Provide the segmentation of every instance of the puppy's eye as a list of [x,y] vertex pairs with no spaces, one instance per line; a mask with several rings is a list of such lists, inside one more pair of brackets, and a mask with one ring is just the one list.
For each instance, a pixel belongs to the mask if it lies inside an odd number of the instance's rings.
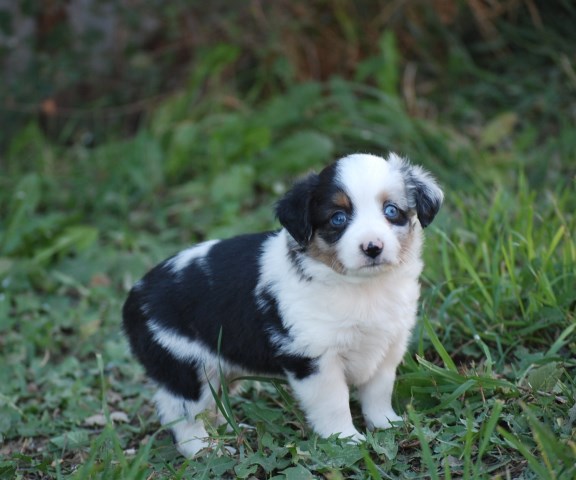
[[345,212],[341,211],[337,211],[332,215],[330,219],[330,223],[334,226],[339,227],[344,225],[348,221],[348,217]]
[[399,208],[392,204],[387,204],[384,208],[384,215],[390,220],[397,220],[400,214]]

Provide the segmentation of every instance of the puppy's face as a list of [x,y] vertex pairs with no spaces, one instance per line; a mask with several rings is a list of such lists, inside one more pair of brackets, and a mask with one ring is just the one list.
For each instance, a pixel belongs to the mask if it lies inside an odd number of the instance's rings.
[[389,155],[388,160],[375,156],[357,154],[339,160],[322,171],[319,175],[313,174],[296,184],[278,204],[277,213],[280,221],[307,255],[327,265],[339,273],[349,275],[371,276],[388,267],[401,264],[413,253],[413,243],[418,221],[423,228],[430,223],[440,207],[443,197],[442,192],[433,179],[419,167],[412,166],[394,154]]

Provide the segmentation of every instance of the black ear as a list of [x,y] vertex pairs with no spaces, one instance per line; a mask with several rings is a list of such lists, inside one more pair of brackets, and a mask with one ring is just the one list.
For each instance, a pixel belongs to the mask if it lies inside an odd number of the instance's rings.
[[416,210],[418,220],[424,229],[432,222],[442,205],[444,196],[443,192],[433,177],[421,167],[412,165],[397,156],[390,160],[401,170],[405,180],[410,206]]
[[313,233],[313,227],[311,222],[310,207],[312,195],[319,182],[319,178],[317,174],[312,174],[299,181],[279,200],[276,206],[276,215],[282,225],[300,246],[305,247],[310,243]]
[[429,177],[425,182],[414,180],[414,194],[416,205],[417,216],[422,227],[425,228],[433,221],[441,206],[443,201],[443,192],[433,180]]

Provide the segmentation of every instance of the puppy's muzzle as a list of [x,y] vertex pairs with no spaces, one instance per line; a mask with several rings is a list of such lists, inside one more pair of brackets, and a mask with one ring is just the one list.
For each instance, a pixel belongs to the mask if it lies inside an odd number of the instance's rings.
[[367,243],[363,243],[360,248],[365,255],[372,259],[374,259],[382,253],[384,245],[380,240],[375,241],[371,241]]

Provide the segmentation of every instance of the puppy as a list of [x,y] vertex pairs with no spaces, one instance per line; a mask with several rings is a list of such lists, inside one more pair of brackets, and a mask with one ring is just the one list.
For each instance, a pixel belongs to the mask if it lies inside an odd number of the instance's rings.
[[211,240],[186,249],[158,265],[133,287],[123,308],[124,328],[133,352],[159,387],[155,399],[161,423],[169,424],[180,452],[189,458],[211,444],[199,414],[216,406],[210,386],[218,391],[222,371],[228,380],[249,373],[285,376],[314,431],[325,438],[334,434],[361,442],[364,438],[354,426],[349,405],[349,387],[356,387],[368,428],[387,428],[400,419],[390,404],[397,366],[403,357],[416,317],[423,236],[422,229],[432,221],[443,202],[443,193],[429,173],[391,153],[386,159],[371,155],[357,154],[340,159],[320,172],[300,180],[278,203],[275,211],[283,228],[279,231],[244,235],[225,240]]

